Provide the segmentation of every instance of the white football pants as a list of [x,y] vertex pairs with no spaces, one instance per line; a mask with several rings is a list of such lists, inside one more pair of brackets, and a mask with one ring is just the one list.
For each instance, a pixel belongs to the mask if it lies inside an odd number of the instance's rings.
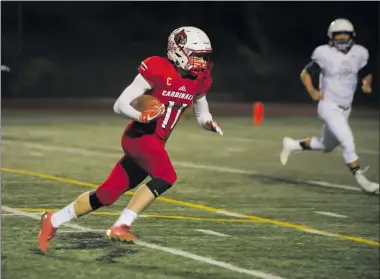
[[349,117],[351,113],[351,108],[345,109],[340,107],[332,101],[324,100],[320,100],[318,106],[318,115],[324,123],[322,130],[322,137],[312,137],[310,146],[312,150],[322,150],[325,152],[329,152],[339,145],[342,147],[342,156],[346,164],[349,164],[359,159],[355,151],[355,144],[353,134],[348,122]]

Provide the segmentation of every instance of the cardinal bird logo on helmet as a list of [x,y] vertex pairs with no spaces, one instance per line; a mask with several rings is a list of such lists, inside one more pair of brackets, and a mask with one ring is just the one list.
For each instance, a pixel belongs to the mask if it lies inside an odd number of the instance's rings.
[[184,29],[181,30],[181,31],[176,34],[175,33],[174,40],[177,45],[185,45],[187,42],[187,36]]

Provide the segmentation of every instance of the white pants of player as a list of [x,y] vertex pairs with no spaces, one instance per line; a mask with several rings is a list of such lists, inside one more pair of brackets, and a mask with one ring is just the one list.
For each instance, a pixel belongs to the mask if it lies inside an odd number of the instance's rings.
[[341,146],[344,160],[347,165],[359,159],[355,151],[355,144],[353,134],[348,122],[349,117],[351,113],[351,108],[345,109],[340,107],[334,102],[326,100],[320,100],[318,106],[318,116],[324,123],[322,130],[322,137],[313,137],[311,140],[311,150],[322,150],[325,152],[329,152],[339,145]]

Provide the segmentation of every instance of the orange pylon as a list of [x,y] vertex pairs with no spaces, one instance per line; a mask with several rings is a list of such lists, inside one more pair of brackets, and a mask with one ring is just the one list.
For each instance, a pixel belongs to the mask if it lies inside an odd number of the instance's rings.
[[253,124],[257,126],[262,124],[264,116],[264,107],[263,103],[259,102],[255,102],[253,106]]

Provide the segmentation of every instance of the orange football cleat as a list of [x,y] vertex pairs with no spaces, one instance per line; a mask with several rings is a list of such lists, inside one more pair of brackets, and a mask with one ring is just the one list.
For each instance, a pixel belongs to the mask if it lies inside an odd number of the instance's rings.
[[113,240],[125,242],[130,243],[135,243],[136,239],[137,238],[128,231],[130,231],[130,227],[126,225],[122,225],[120,226],[114,226],[107,230],[106,235],[107,238]]
[[56,233],[57,229],[53,227],[52,222],[51,224],[51,219],[53,212],[43,212],[41,215],[41,227],[40,232],[38,238],[38,240],[40,247],[41,252],[46,253],[48,249],[48,241],[56,235]]

